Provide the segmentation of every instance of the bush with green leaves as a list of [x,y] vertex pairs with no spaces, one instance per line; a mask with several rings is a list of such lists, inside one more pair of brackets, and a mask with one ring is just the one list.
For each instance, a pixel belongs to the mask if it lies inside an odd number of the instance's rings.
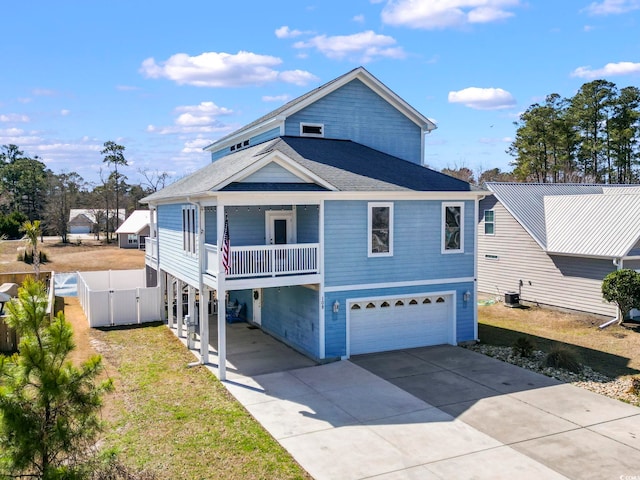
[[6,322],[17,331],[21,340],[16,354],[10,357],[0,356],[0,478],[28,477],[41,479],[80,478],[81,467],[91,452],[102,426],[99,415],[103,394],[113,388],[111,380],[96,381],[102,369],[101,357],[95,356],[78,367],[69,362],[69,354],[75,348],[72,329],[61,312],[53,319],[47,312],[47,295],[44,283],[28,278],[19,290],[18,298],[6,305],[8,312]]
[[535,346],[534,342],[528,337],[522,336],[517,339],[514,343],[512,347],[513,354],[516,355],[527,358],[532,356]]
[[546,366],[558,369],[564,369],[576,373],[580,372],[582,370],[582,366],[579,356],[575,350],[568,346],[563,344],[553,344],[550,349],[545,358],[544,363]]
[[630,269],[620,269],[609,274],[604,278],[601,289],[603,297],[606,301],[614,303],[618,306],[622,314],[620,320],[621,320],[634,308],[640,308],[640,273]]

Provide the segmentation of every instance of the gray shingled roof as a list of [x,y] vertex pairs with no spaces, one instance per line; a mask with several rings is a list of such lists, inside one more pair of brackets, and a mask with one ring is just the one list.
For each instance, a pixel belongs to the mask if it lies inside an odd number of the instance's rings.
[[[194,173],[143,199],[143,203],[197,195],[213,190],[267,155],[273,152],[279,152],[339,191],[470,191],[470,184],[427,168],[395,157],[351,141],[304,137],[281,137],[243,150],[221,158]],[[243,190],[243,185],[236,182],[222,188],[223,191]],[[265,191],[282,191],[282,185],[264,185]],[[245,190],[255,191],[255,185],[246,185]],[[301,186],[290,188],[300,191]]]

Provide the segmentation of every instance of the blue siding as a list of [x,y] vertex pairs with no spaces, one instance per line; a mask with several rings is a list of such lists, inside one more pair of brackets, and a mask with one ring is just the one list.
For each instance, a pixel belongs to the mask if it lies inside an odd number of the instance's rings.
[[[268,131],[255,136],[249,139],[249,146],[253,146],[275,138],[280,135],[280,127],[276,127]],[[211,152],[211,161],[213,162],[220,158],[221,158],[232,153],[229,146],[215,151]],[[237,143],[244,143],[244,139]]]
[[273,161],[256,172],[243,179],[241,183],[305,183],[302,179],[295,175],[278,164]]
[[319,210],[317,205],[297,205],[297,216],[296,220],[297,226],[297,243],[319,243]]
[[160,205],[157,210],[158,222],[159,265],[161,269],[178,276],[195,286],[199,284],[198,274],[199,270],[198,259],[196,255],[190,254],[183,250],[182,209],[182,204],[173,204],[171,205]]
[[336,286],[366,284],[467,277],[474,277],[474,240],[475,229],[473,201],[465,201],[464,254],[441,254],[442,218],[442,201],[394,201],[393,257],[368,257],[367,247],[368,229],[367,223],[368,207],[367,201],[326,201],[325,206],[325,286]]
[[213,245],[217,245],[217,211],[210,207],[205,208],[205,243]]
[[300,136],[300,123],[324,123],[324,138],[341,139],[349,139],[386,153],[422,165],[422,146],[421,129],[386,101],[357,79],[355,79],[337,90],[327,95],[316,102],[287,118],[285,125],[285,134],[291,136]]
[[[346,355],[346,301],[351,298],[360,298],[416,294],[421,293],[448,291],[456,291],[456,341],[460,342],[474,340],[474,311],[476,302],[473,297],[474,287],[474,282],[406,287],[384,288],[338,292],[330,292],[325,295],[325,346],[325,354],[327,358],[340,357]],[[331,307],[336,300],[340,302],[340,309],[336,314]],[[472,297],[467,303],[462,299],[467,291],[471,292]]]
[[252,290],[248,289],[243,290],[237,290],[229,292],[229,298],[230,302],[234,302],[237,300],[239,304],[245,304],[246,308],[242,315],[245,320],[252,320],[253,316],[253,309]]
[[272,288],[263,290],[262,323],[262,328],[277,338],[281,339],[286,343],[314,358],[319,358],[319,342],[318,325],[319,319],[318,292],[301,286]]

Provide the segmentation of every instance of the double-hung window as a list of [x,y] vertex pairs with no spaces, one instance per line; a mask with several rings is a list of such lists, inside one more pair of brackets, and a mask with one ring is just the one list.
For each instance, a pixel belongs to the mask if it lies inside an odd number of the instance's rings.
[[393,256],[393,203],[387,202],[382,203],[368,203],[368,257],[383,256]]
[[464,203],[460,202],[444,202],[442,206],[442,253],[460,253],[464,252]]
[[495,231],[495,223],[494,210],[484,210],[484,231],[485,235],[494,235]]
[[196,252],[197,238],[196,234],[197,230],[196,219],[196,207],[193,205],[186,205],[182,207],[182,221],[183,243],[183,250],[188,253],[195,254]]

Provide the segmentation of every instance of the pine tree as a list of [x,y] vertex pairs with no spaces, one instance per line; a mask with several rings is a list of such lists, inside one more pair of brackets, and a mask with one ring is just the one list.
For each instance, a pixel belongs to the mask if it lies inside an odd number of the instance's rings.
[[73,478],[76,470],[90,450],[101,427],[99,415],[102,394],[113,389],[111,379],[96,385],[96,378],[102,370],[101,357],[95,356],[77,368],[67,358],[74,348],[72,328],[60,312],[53,320],[47,312],[47,294],[43,283],[28,278],[19,292],[17,301],[8,304],[7,322],[20,336],[19,352],[11,357],[0,356],[0,478],[21,476],[44,479]]

